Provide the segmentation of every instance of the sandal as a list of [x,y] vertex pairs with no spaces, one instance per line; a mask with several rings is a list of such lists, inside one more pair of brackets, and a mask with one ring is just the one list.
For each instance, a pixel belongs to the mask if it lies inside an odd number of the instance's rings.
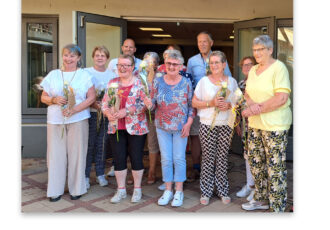
[[150,185],[155,183],[156,181],[156,180],[155,176],[151,175],[149,175],[147,180],[147,184],[149,184]]
[[203,196],[200,198],[200,203],[203,205],[208,205],[209,203],[209,199],[211,198]]

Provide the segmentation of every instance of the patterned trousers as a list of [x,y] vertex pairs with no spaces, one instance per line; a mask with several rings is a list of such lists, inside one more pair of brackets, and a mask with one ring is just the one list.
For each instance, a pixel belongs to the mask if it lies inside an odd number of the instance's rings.
[[211,132],[210,130],[210,126],[202,124],[200,125],[199,136],[201,141],[202,153],[202,159],[200,179],[200,187],[202,196],[211,197],[213,193],[214,185],[216,189],[215,194],[220,197],[224,196],[228,196],[229,192],[229,186],[227,173],[228,163],[228,154],[232,138],[233,129],[228,126],[215,126]]
[[255,191],[254,200],[259,201],[269,201],[270,211],[281,212],[285,210],[287,199],[287,181],[286,158],[286,149],[288,141],[288,130],[280,131],[264,131],[259,129],[249,128],[248,131],[248,159],[251,167],[251,171],[255,181]]

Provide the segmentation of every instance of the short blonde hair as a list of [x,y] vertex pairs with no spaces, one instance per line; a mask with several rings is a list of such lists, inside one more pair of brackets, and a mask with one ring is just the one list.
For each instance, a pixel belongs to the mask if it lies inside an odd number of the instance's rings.
[[104,46],[96,46],[93,50],[92,55],[93,59],[96,52],[97,51],[103,52],[106,56],[108,60],[110,57],[110,53],[108,49]]

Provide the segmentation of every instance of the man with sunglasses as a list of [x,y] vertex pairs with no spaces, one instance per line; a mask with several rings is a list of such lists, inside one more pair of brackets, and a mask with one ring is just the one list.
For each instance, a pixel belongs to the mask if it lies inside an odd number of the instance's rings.
[[[212,53],[211,48],[214,42],[212,36],[209,32],[204,31],[197,34],[197,43],[200,53],[192,57],[188,60],[187,69],[187,73],[192,75],[193,81],[193,87],[194,89],[201,78],[209,74],[209,63],[208,65],[209,55]],[[199,178],[200,170],[200,166],[201,146],[199,138],[199,118],[200,117],[196,116],[191,127],[190,131],[191,151],[192,158],[193,164],[193,170],[188,174],[187,182],[192,182]],[[231,77],[232,75],[228,66],[227,60],[226,62],[226,68],[225,66],[224,74]]]

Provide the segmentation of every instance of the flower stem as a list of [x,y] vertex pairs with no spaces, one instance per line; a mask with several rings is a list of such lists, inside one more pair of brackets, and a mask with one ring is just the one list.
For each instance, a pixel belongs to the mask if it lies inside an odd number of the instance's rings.
[[149,118],[151,124],[152,122],[150,109],[148,110],[149,114]]
[[118,129],[116,130],[117,142],[119,142]]

